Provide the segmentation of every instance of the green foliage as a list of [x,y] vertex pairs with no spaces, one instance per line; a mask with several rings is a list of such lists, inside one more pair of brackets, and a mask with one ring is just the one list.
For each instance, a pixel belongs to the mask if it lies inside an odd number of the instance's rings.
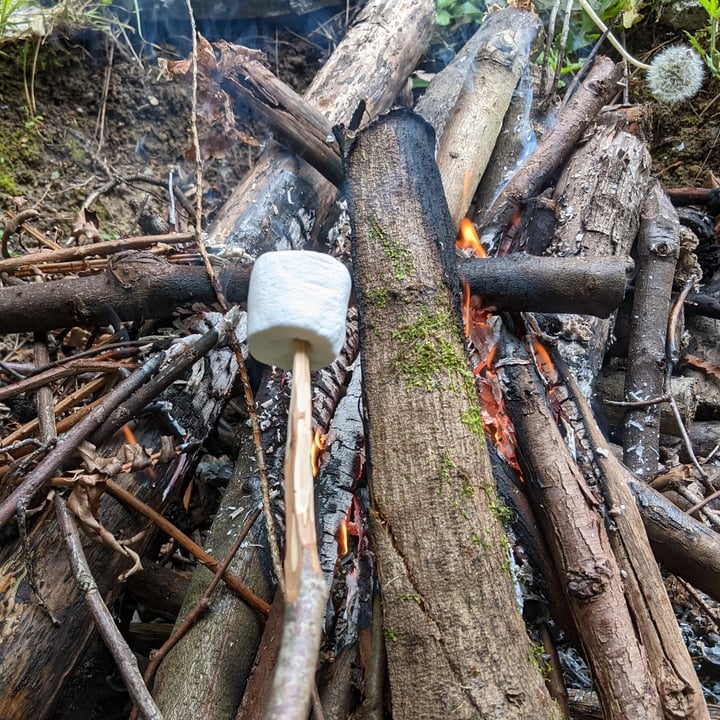
[[[594,45],[600,37],[601,33],[594,20],[578,5],[571,14],[569,29],[560,74],[563,75],[576,72],[584,65],[584,58],[588,49]],[[644,4],[643,0],[601,0],[597,2],[589,0],[602,21],[612,27],[620,19],[623,27],[628,28],[640,21],[642,17],[639,11]],[[560,42],[560,28],[557,27],[555,41],[550,53],[548,65],[554,72],[557,65],[558,50]],[[543,55],[537,61],[543,63]]]
[[[688,40],[692,46],[700,55],[711,73],[716,79],[720,79],[720,52],[717,47],[717,41],[718,25],[720,21],[720,0],[698,0],[699,3],[707,13],[708,17],[708,26],[707,30],[696,35],[686,32]],[[706,40],[705,45],[700,40]]]
[[445,28],[449,28],[451,32],[460,25],[470,22],[481,22],[486,10],[485,2],[480,1],[474,2],[455,0],[436,0],[436,24]]

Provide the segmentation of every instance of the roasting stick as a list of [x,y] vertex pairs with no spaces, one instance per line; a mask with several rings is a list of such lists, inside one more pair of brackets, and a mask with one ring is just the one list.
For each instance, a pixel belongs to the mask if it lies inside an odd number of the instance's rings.
[[345,322],[351,283],[349,274],[341,262],[327,255],[312,252],[282,251],[263,254],[253,266],[248,293],[248,344],[250,353],[260,361],[287,369],[292,367],[292,382],[285,463],[286,542],[284,567],[286,608],[281,647],[269,703],[265,713],[266,720],[287,720],[307,718],[321,635],[321,628],[328,590],[319,562],[315,527],[313,474],[311,465],[312,415],[311,371],[329,365],[341,351],[345,337]]

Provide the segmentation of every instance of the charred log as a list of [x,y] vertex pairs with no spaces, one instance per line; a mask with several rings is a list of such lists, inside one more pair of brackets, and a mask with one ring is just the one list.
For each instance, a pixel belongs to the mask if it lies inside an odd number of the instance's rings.
[[[446,284],[446,271],[454,266],[454,231],[434,159],[434,133],[417,115],[396,111],[361,133],[350,153],[347,168],[348,188],[355,239],[353,247],[364,342],[363,371],[368,418],[371,492],[374,500],[371,528],[382,590],[386,632],[392,634],[387,648],[394,717],[441,717],[450,705],[457,712],[501,715],[505,717],[558,717],[536,669],[529,661],[528,645],[509,579],[502,569],[506,561],[501,529],[491,507],[495,491],[482,433],[473,381],[463,352],[453,296],[457,283]],[[483,623],[474,620],[477,607],[486,615]]]

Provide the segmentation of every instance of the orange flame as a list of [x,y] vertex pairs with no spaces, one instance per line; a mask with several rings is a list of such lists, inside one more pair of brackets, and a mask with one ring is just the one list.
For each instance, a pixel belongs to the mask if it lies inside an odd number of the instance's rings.
[[343,518],[338,529],[337,537],[338,549],[338,554],[341,559],[349,553],[348,536],[348,523],[347,518]]
[[[122,431],[124,436],[127,443],[133,445],[137,445],[139,444],[128,424],[122,426]],[[156,478],[156,474],[154,469],[151,465],[144,470],[152,478]]]
[[456,247],[461,250],[470,250],[475,257],[486,258],[487,254],[480,240],[474,225],[468,217],[462,219],[459,232],[456,241]]
[[470,337],[471,316],[470,301],[471,294],[469,284],[467,280],[463,278],[462,291],[462,298],[461,302],[462,306],[462,312],[464,336],[466,340]]
[[548,351],[542,343],[537,338],[533,337],[532,342],[536,366],[538,370],[548,384],[555,385],[558,383],[558,375]]
[[311,451],[311,461],[313,478],[317,476],[319,469],[319,463],[320,455],[325,446],[327,435],[323,434],[319,429],[316,429],[313,438],[313,443]]

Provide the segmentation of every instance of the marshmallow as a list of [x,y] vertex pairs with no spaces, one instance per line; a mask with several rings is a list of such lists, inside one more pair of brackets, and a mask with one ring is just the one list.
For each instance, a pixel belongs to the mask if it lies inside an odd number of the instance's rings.
[[346,328],[346,315],[351,286],[350,274],[341,262],[326,254],[303,251],[279,251],[262,254],[254,264],[250,279],[247,304],[248,321],[247,340],[250,354],[260,361],[287,369],[292,368],[294,351],[293,340],[308,341],[310,369],[315,370],[328,365],[338,356],[344,344]]

